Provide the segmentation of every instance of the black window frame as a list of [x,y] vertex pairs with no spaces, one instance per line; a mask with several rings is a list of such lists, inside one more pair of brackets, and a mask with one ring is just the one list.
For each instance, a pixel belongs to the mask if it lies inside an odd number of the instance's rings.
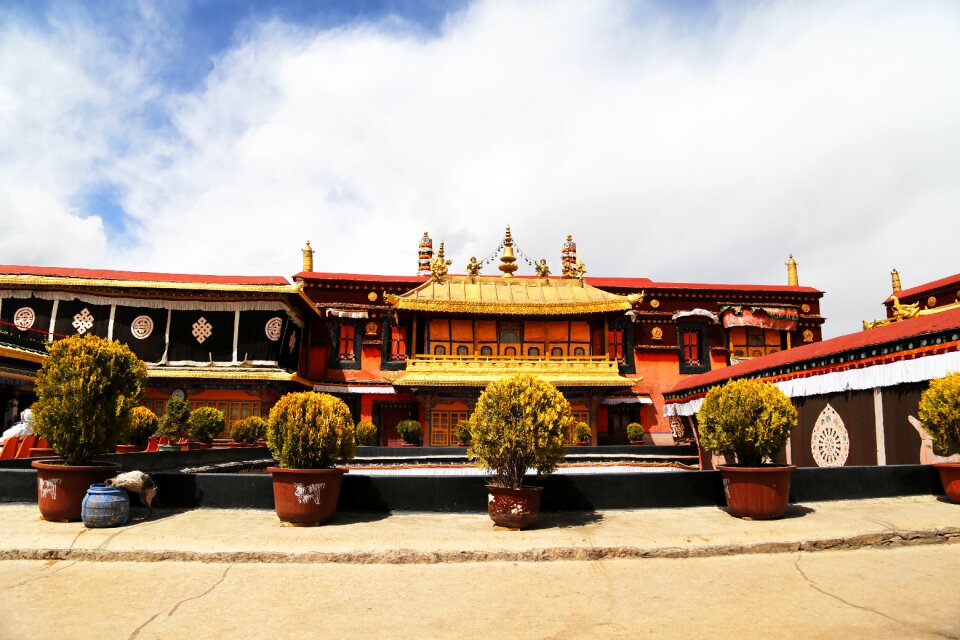
[[[684,374],[697,374],[706,372],[711,370],[710,355],[708,339],[709,327],[706,322],[684,322],[677,324],[678,338],[679,373]],[[694,332],[698,333],[698,353],[700,364],[696,365],[687,364],[685,357],[686,345],[684,339],[685,334]]]

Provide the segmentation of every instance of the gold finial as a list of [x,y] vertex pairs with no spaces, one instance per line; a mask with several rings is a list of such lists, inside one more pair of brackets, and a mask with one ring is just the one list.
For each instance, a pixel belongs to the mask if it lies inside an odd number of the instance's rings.
[[430,265],[432,279],[441,282],[447,275],[448,271],[448,267],[452,264],[452,260],[445,259],[444,250],[444,243],[442,240],[436,256],[432,261]]
[[584,277],[587,272],[585,264],[582,260],[578,259],[574,271],[574,277],[579,281],[582,287]]
[[518,269],[514,252],[512,237],[509,225],[507,225],[504,243],[504,248],[501,257],[501,263],[498,268],[503,273],[502,278],[508,278],[513,277],[513,273]]
[[896,268],[893,268],[891,272],[892,287],[893,293],[897,293],[901,291],[902,287],[900,276]]
[[311,247],[309,239],[306,243],[306,247],[302,249],[303,257],[302,272],[313,272],[313,256],[315,252]]
[[795,260],[791,253],[787,264],[786,262],[788,278],[788,286],[799,286],[797,266],[797,262]]

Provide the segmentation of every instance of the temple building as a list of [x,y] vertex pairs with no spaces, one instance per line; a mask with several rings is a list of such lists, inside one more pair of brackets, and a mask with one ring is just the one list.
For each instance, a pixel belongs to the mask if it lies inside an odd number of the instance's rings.
[[[937,460],[930,439],[917,422],[919,399],[931,380],[960,370],[960,274],[902,291],[899,273],[892,271],[893,292],[884,302],[887,317],[864,323],[864,330],[683,379],[666,393],[665,413],[694,432],[696,415],[708,390],[733,379],[750,378],[774,383],[790,397],[798,411],[799,421],[779,461],[802,466],[848,466],[931,463]],[[707,469],[710,457],[702,456]]]
[[265,415],[274,402],[287,391],[309,388],[312,383],[299,376],[303,335],[316,311],[295,286],[280,277],[213,276],[38,267],[0,266],[0,387],[5,425],[35,400],[32,383],[46,353],[45,345],[65,336],[90,334],[124,342],[148,365],[149,385],[144,404],[160,415],[171,394],[187,398],[193,407],[214,406],[224,412],[228,424],[251,415]]
[[[821,339],[820,290],[799,285],[796,262],[789,258],[786,285],[670,283],[639,277],[590,277],[571,235],[558,242],[559,273],[553,275],[547,261],[525,254],[508,230],[490,257],[466,261],[455,270],[442,241],[436,250],[427,232],[411,247],[410,276],[366,275],[314,271],[311,243],[302,250],[302,269],[290,282],[282,277],[208,276],[0,265],[0,391],[5,423],[33,401],[33,381],[49,343],[64,336],[90,333],[124,342],[149,365],[149,386],[145,404],[159,415],[171,395],[183,396],[194,406],[214,406],[224,411],[228,424],[249,415],[265,415],[284,392],[309,388],[338,395],[350,406],[354,419],[374,422],[382,446],[400,445],[396,424],[407,417],[422,422],[424,446],[456,446],[455,426],[469,415],[484,385],[500,376],[520,372],[538,375],[557,385],[570,401],[577,419],[590,425],[593,445],[625,444],[627,424],[642,423],[648,445],[690,441],[690,427],[675,415],[664,415],[664,394],[691,377],[778,354]],[[531,273],[519,275],[521,262]]]
[[[425,446],[455,445],[454,427],[469,415],[483,386],[500,375],[522,372],[538,375],[556,384],[570,401],[577,419],[591,426],[593,445],[627,444],[626,425],[641,422],[649,444],[669,444],[692,437],[681,421],[663,415],[664,392],[686,377],[820,340],[823,320],[819,312],[820,291],[798,284],[796,261],[789,259],[787,285],[723,285],[656,282],[647,278],[588,277],[571,236],[561,244],[560,275],[551,275],[545,259],[531,259],[516,246],[509,229],[493,257],[480,262],[471,257],[461,274],[452,274],[443,242],[434,254],[432,239],[425,232],[418,247],[418,275],[407,277],[314,272],[310,262],[294,278],[324,317],[309,336],[307,366],[301,375],[316,382],[315,389],[343,397],[357,419],[371,420],[379,429],[381,446],[399,445],[396,423],[409,417],[422,422]],[[519,254],[536,271],[534,275],[517,276]],[[496,270],[493,275],[481,274],[484,265]]]

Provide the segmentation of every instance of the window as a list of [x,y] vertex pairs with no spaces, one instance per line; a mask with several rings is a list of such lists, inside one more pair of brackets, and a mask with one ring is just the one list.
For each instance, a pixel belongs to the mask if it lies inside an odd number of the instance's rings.
[[517,355],[517,351],[516,347],[508,347],[504,348],[503,353],[504,356],[515,356]]
[[469,355],[469,351],[468,347],[464,345],[457,346],[456,353],[459,356],[464,356]]
[[560,347],[552,347],[550,353],[551,357],[563,357],[564,353],[563,349]]
[[624,353],[624,329],[611,329],[608,333],[608,356],[612,359],[616,360],[619,364],[626,364]]
[[682,324],[678,326],[680,373],[685,374],[704,372],[710,370],[709,353],[707,342],[707,325],[700,323],[694,324]]
[[540,356],[540,349],[537,347],[530,347],[528,350],[528,355],[533,357],[537,357]]
[[[517,344],[521,342],[520,335],[520,323],[516,322],[500,322],[499,329],[499,340],[501,344]],[[514,354],[517,352],[514,349]]]
[[391,326],[390,352],[389,359],[392,362],[401,362],[405,361],[407,352],[406,335],[406,327],[396,326]]
[[782,331],[757,327],[732,327],[729,334],[731,359],[741,360],[755,358],[779,351],[785,346],[783,343],[785,339]]
[[356,327],[350,324],[341,324],[339,328],[338,362],[352,362],[356,361],[355,354]]
[[573,355],[577,357],[582,357],[586,355],[586,350],[582,347],[575,347],[574,350]]
[[480,350],[480,355],[485,356],[492,356],[493,354],[492,347],[488,346],[483,346]]
[[446,347],[443,345],[437,345],[434,347],[433,354],[436,355],[446,355]]
[[467,419],[467,412],[463,411],[433,411],[431,414],[431,446],[455,446],[457,442],[455,430],[458,423]]

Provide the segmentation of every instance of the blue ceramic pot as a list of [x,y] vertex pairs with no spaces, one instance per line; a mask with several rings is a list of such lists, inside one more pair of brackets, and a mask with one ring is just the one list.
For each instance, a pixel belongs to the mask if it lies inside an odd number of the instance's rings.
[[98,483],[90,486],[83,500],[81,517],[86,526],[92,528],[114,527],[125,524],[129,520],[130,504],[125,488],[109,487]]

